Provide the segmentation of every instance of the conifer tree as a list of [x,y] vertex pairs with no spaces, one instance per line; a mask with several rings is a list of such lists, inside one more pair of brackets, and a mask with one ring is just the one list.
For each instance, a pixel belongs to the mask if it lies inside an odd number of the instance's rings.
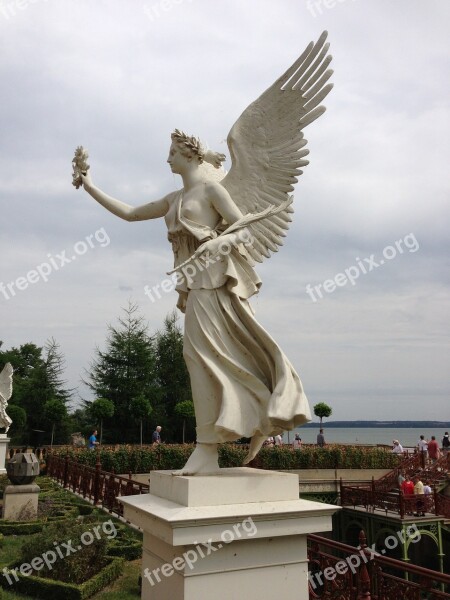
[[155,352],[154,343],[148,332],[148,328],[142,316],[138,315],[138,306],[130,301],[128,307],[123,309],[124,315],[118,319],[119,325],[115,327],[109,325],[105,351],[96,350],[96,356],[92,364],[85,382],[97,397],[107,398],[114,404],[115,412],[109,427],[110,442],[125,442],[132,439],[135,425],[130,410],[132,399],[140,395],[152,399],[157,395],[158,391],[155,375]]
[[181,441],[184,418],[175,411],[176,405],[191,399],[190,379],[183,356],[183,333],[177,322],[179,318],[174,310],[166,316],[163,329],[156,334],[156,371],[160,392],[153,416],[155,421],[164,426],[165,436],[168,441]]

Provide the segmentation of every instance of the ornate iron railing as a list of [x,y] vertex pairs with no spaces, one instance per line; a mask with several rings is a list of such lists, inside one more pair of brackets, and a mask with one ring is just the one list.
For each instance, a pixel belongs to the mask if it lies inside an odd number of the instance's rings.
[[360,544],[357,548],[315,535],[308,535],[309,589],[309,600],[333,600],[439,600],[450,599],[450,576],[377,554],[373,549],[368,548],[364,531],[361,531],[359,538]]
[[[401,518],[410,515],[421,515],[425,513],[429,513],[450,518],[450,498],[438,493],[440,487],[447,479],[450,466],[450,454],[445,455],[435,462],[425,463],[425,453],[417,453],[405,458],[399,467],[388,473],[378,480],[372,480],[372,484],[354,484],[350,486],[344,485],[340,482],[341,506],[360,506],[368,510],[379,509],[399,514]],[[427,495],[404,495],[398,488],[398,478],[400,471],[412,477],[415,473],[419,473],[423,482],[428,481],[434,488],[433,494]]]
[[64,457],[48,454],[47,459],[47,475],[58,481],[62,486],[92,501],[94,505],[100,505],[113,513],[122,516],[123,508],[118,500],[119,496],[137,495],[149,492],[149,486],[133,480],[130,472],[128,478],[119,476],[114,473],[101,470],[99,454],[97,452],[97,460],[94,468],[69,459],[68,454]]

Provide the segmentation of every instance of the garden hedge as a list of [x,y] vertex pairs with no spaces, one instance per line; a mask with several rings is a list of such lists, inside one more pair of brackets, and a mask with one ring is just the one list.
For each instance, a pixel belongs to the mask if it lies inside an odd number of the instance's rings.
[[[309,469],[334,469],[338,468],[359,469],[377,468],[388,469],[395,468],[399,461],[398,456],[383,448],[351,446],[329,445],[323,448],[312,446],[305,446],[301,449],[294,449],[290,446],[272,447],[263,447],[250,466],[270,470]],[[98,453],[103,471],[119,473],[145,473],[152,470],[177,469],[183,466],[194,449],[194,445],[163,445],[156,446],[140,447],[125,445],[112,450],[101,449]],[[221,467],[231,467],[242,466],[247,450],[247,446],[227,443],[219,445],[219,463]],[[69,449],[54,450],[54,454],[61,456],[68,454],[70,459],[94,467],[97,459],[97,452],[86,450],[76,451]]]
[[[82,600],[87,599],[101,590],[121,575],[123,571],[124,559],[117,557],[112,557],[107,559],[108,563],[102,570],[87,581],[79,585],[66,583],[31,575],[26,577],[17,571],[18,582],[11,574],[12,585],[9,585],[6,577],[0,578],[0,584],[7,590],[23,594],[33,598],[48,600]],[[8,569],[15,568],[11,564]]]

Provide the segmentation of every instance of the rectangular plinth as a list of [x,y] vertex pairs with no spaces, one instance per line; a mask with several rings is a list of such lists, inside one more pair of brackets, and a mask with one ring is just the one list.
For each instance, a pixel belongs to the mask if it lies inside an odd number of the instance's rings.
[[0,434],[0,474],[6,474],[6,468],[5,466],[7,458],[9,458],[8,453],[8,445],[10,441],[6,434]]
[[[298,480],[296,475],[238,468],[224,470],[224,474],[173,477],[170,472],[151,473],[150,494],[120,498],[124,508],[124,517],[144,531],[142,599],[148,600],[196,600],[207,598],[218,600],[256,600],[283,596],[290,597],[294,589],[297,600],[308,600],[306,534],[331,531],[331,516],[339,507],[298,499]],[[282,489],[286,499],[279,498]]]
[[174,476],[172,471],[155,471],[150,474],[150,494],[160,497],[185,506],[212,506],[260,502],[274,502],[282,500],[297,500],[299,496],[299,487],[297,475],[242,467],[221,469],[219,474],[197,476]]
[[38,503],[40,488],[37,484],[27,484],[25,485],[10,485],[5,488],[3,502],[3,519],[11,521],[28,521],[37,519]]

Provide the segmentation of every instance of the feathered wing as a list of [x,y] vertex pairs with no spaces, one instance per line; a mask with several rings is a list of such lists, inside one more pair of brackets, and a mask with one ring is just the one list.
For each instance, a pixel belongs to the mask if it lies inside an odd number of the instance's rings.
[[11,364],[7,363],[4,367],[0,374],[0,400],[6,404],[12,395],[12,382],[13,368]]
[[327,55],[329,44],[325,42],[328,32],[324,32],[315,44],[311,42],[303,53],[283,75],[243,112],[232,128],[227,139],[233,166],[221,183],[227,190],[244,215],[248,213],[258,214],[271,206],[279,207],[284,204],[281,210],[253,224],[252,229],[254,244],[245,246],[252,259],[261,262],[281,245],[292,218],[293,208],[286,202],[305,165],[309,162],[304,158],[309,152],[305,147],[307,143],[301,130],[327,110],[320,103],[334,86],[326,83],[334,71],[328,68],[332,56]]

